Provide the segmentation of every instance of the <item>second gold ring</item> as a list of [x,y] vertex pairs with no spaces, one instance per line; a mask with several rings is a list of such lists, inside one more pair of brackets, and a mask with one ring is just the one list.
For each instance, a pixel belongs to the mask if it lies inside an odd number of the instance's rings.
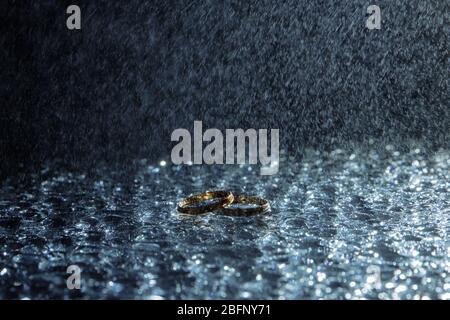
[[[238,195],[240,196],[235,196],[232,205],[222,208],[221,212],[226,215],[235,216],[249,216],[269,212],[271,208],[269,202],[265,199],[258,197],[254,196]],[[234,206],[236,204],[239,206]]]

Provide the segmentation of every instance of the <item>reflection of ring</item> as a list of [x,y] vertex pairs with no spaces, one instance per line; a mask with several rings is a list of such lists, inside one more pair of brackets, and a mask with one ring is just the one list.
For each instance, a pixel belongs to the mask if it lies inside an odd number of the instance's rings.
[[[229,205],[233,202],[234,198],[233,194],[231,192],[223,191],[206,191],[204,193],[192,196],[185,199],[179,202],[177,209],[180,213],[191,214],[201,214],[221,209]],[[213,203],[194,207],[190,206],[194,204],[198,204],[203,201],[207,200],[216,199],[217,197],[218,201]]]
[[249,204],[256,205],[256,207],[247,207],[243,208],[228,206],[230,207],[225,207],[221,210],[223,214],[234,216],[246,216],[253,215],[270,211],[270,205],[268,201],[262,198],[251,196],[240,195],[234,197],[233,205],[236,204]]

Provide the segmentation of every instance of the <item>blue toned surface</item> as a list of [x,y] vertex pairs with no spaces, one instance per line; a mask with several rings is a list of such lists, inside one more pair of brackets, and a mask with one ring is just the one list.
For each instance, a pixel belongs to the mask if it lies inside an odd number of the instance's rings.
[[[5,181],[1,189],[0,248],[0,298],[137,298],[141,299],[236,298],[274,299],[361,298],[401,299],[422,298],[450,299],[449,229],[450,225],[450,153],[445,150],[429,154],[417,148],[402,154],[388,146],[384,152],[346,152],[338,150],[330,153],[307,152],[303,160],[282,159],[279,175],[260,177],[258,167],[238,166],[188,166],[152,165],[142,160],[133,173],[98,170],[95,174],[83,175],[58,170],[56,165],[44,169],[27,182]],[[226,189],[263,196],[271,201],[273,213],[254,217],[229,217],[213,214],[196,217],[183,216],[175,213],[176,202],[185,196],[208,189]],[[66,289],[67,266],[77,264],[82,270],[80,292]]]

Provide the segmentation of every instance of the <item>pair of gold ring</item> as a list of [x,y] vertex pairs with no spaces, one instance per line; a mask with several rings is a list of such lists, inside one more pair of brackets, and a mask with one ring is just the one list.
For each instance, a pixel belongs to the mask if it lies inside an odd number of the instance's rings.
[[[268,201],[262,198],[253,196],[239,195],[235,196],[233,193],[226,191],[207,191],[203,193],[191,196],[179,202],[177,209],[179,213],[197,215],[219,210],[224,214],[229,215],[240,216],[244,215],[245,216],[263,213],[270,211],[270,205]],[[199,205],[201,202],[216,199],[218,200],[216,202]],[[250,205],[249,207],[234,207],[233,204]]]

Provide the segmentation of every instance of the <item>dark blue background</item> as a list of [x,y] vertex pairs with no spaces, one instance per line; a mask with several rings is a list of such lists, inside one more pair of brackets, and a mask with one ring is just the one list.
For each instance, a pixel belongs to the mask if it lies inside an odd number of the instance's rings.
[[[168,157],[171,149],[170,134],[176,128],[184,127],[192,130],[193,120],[203,120],[204,127],[231,128],[281,128],[281,145],[292,155],[301,155],[305,146],[320,149],[349,148],[366,145],[370,138],[381,148],[389,142],[408,149],[411,141],[420,141],[431,148],[448,147],[450,122],[449,91],[449,1],[439,1],[280,1],[8,1],[0,3],[1,26],[0,41],[1,152],[3,173],[12,173],[19,167],[33,168],[48,160],[61,159],[63,164],[74,167],[89,167],[98,163],[126,165],[132,160],[142,158],[157,160]],[[66,27],[66,9],[69,4],[78,4],[82,11],[82,31],[69,31]],[[382,29],[371,31],[365,28],[366,10],[369,4],[378,4],[382,11]]]

